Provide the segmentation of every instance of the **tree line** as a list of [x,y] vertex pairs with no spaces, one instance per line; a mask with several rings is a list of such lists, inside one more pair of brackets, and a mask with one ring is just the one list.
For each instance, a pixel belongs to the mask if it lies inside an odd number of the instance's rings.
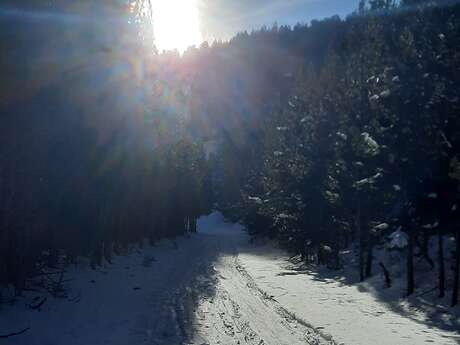
[[[186,107],[187,94],[179,80],[170,74],[165,63],[161,67],[149,32],[143,22],[150,19],[141,2],[68,2],[28,1],[9,8],[2,3],[0,18],[1,75],[0,130],[0,286],[13,286],[18,294],[33,287],[32,283],[46,271],[60,269],[82,257],[88,258],[92,268],[111,261],[114,254],[123,254],[148,239],[151,244],[162,238],[172,237],[196,231],[196,219],[209,210],[211,202],[210,192],[207,188],[210,171],[202,141],[191,133]],[[177,102],[171,103],[170,94],[176,94]]]
[[[415,291],[414,258],[420,258],[437,271],[439,296],[451,289],[453,305],[458,301],[460,255],[459,192],[459,88],[460,6],[454,1],[361,1],[359,8],[345,19],[334,17],[293,26],[276,26],[239,34],[226,43],[218,41],[187,50],[181,57],[176,51],[158,55],[148,43],[152,39],[141,25],[150,12],[134,5],[94,7],[88,0],[83,7],[101,20],[83,20],[77,4],[72,16],[59,16],[59,5],[30,0],[38,8],[58,6],[43,17],[54,21],[43,26],[42,17],[23,12],[16,27],[12,18],[3,19],[0,43],[8,53],[2,57],[0,149],[0,283],[14,285],[19,292],[41,268],[85,256],[96,266],[114,254],[126,252],[133,244],[194,231],[197,217],[209,211],[213,202],[230,219],[244,223],[252,235],[272,237],[307,262],[341,267],[340,252],[356,244],[360,280],[371,277],[379,263],[390,285],[392,272],[382,263],[374,262],[375,249],[384,245],[405,254],[408,296]],[[119,24],[120,31],[106,25],[106,19]],[[436,241],[437,258],[428,248]],[[454,248],[446,240],[455,236]],[[117,21],[120,13],[130,20]]]

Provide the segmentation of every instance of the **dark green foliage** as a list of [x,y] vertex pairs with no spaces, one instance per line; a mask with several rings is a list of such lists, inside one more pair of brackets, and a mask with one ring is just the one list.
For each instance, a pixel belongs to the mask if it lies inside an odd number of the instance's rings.
[[[277,238],[281,244],[310,261],[324,262],[334,267],[340,266],[338,253],[353,241],[358,244],[361,280],[373,274],[373,250],[400,226],[410,239],[407,251],[408,295],[414,291],[414,255],[423,255],[433,268],[434,263],[423,247],[439,230],[427,228],[437,220],[443,235],[457,233],[459,214],[450,211],[459,198],[458,181],[449,176],[450,163],[458,155],[460,126],[458,118],[460,86],[459,74],[460,62],[460,7],[452,3],[405,2],[399,6],[393,1],[363,1],[359,11],[345,20],[332,18],[293,28],[276,27],[238,36],[228,43],[193,52],[208,62],[197,79],[216,80],[212,96],[200,94],[203,109],[213,107],[213,121],[219,124],[221,147],[217,160],[217,190],[220,209],[230,218],[242,221],[251,233]],[[426,206],[423,200],[433,193],[437,195],[436,203]],[[185,64],[190,63],[186,54]]]
[[[452,260],[455,266],[453,303],[458,303],[459,244],[453,258],[443,256],[443,236],[455,234],[459,243],[459,211],[454,205],[459,204],[460,86],[460,6],[454,1],[407,1],[376,0],[361,1],[357,11],[344,20],[334,17],[291,28],[284,26],[239,34],[231,40],[189,49],[182,57],[172,51],[159,57],[137,25],[145,19],[135,10],[131,22],[119,32],[102,22],[85,23],[76,33],[64,26],[27,24],[30,30],[12,32],[10,21],[0,33],[1,43],[9,53],[1,56],[0,105],[0,281],[23,289],[27,277],[36,271],[36,263],[54,265],[63,254],[71,261],[80,255],[90,256],[93,266],[111,260],[111,255],[126,252],[131,244],[196,231],[196,217],[209,211],[215,198],[218,207],[228,218],[245,224],[251,234],[271,237],[306,260],[340,268],[340,251],[356,243],[361,281],[374,274],[373,250],[399,227],[409,238],[406,254],[408,295],[416,288],[413,265],[415,255],[421,257],[439,271],[440,296],[445,290],[444,260]],[[437,235],[440,251],[436,263],[429,255],[426,243]],[[127,8],[107,5],[112,15]],[[34,7],[49,7],[48,2],[32,1]],[[207,160],[205,146],[215,147]]]

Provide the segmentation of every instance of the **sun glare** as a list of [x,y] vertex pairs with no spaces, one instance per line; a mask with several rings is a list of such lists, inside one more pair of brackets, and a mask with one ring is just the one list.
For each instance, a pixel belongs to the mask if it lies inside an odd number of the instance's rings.
[[202,42],[202,36],[200,31],[198,11],[196,3],[196,0],[154,0],[152,3],[154,12],[153,17],[153,22],[156,45],[160,51],[177,49],[181,53],[185,51],[189,46],[198,45]]

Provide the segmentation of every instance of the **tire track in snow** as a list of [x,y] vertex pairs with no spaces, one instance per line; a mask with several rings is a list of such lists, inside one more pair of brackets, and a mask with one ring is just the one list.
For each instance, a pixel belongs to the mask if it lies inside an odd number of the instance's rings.
[[[233,233],[228,235],[207,235],[199,234],[193,237],[188,244],[175,253],[175,262],[165,262],[168,274],[152,296],[152,305],[154,313],[136,327],[137,333],[143,340],[136,343],[159,345],[306,345],[331,345],[335,343],[285,309],[272,297],[259,288],[254,279],[239,262],[238,253],[248,243],[244,234]],[[167,286],[176,286],[170,291]],[[193,260],[186,259],[192,256]]]
[[260,289],[249,274],[238,262],[237,253],[229,255],[222,255],[216,268],[218,279],[216,294],[212,300],[206,301],[200,305],[198,314],[201,315],[201,321],[198,327],[198,336],[192,344],[236,344],[259,345],[295,345],[300,344],[323,345],[335,344],[331,338],[321,334],[312,327],[285,309],[275,300]]
[[[327,334],[316,328],[309,323],[296,316],[295,313],[291,312],[283,307],[279,304],[274,296],[269,295],[258,286],[252,277],[245,269],[241,264],[237,263],[236,268],[240,273],[248,282],[248,286],[257,291],[261,298],[267,301],[268,304],[271,304],[272,308],[282,317],[289,322],[295,322],[306,328],[307,333],[311,334],[314,339],[311,338],[312,344],[325,344],[336,345],[337,343],[333,340],[331,335]],[[287,292],[283,294],[281,295],[287,294]]]

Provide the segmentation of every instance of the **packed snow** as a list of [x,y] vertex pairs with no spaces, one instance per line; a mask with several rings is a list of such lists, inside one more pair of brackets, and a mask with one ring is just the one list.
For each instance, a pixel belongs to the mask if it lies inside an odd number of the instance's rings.
[[[387,302],[366,284],[349,284],[334,276],[334,271],[315,270],[296,261],[270,243],[257,241],[253,243],[239,225],[226,223],[220,214],[214,213],[198,221],[198,233],[178,239],[163,240],[152,247],[134,248],[129,256],[115,258],[113,263],[93,271],[84,263],[68,268],[66,276],[67,297],[55,299],[43,293],[27,292],[13,304],[0,305],[0,335],[27,329],[24,333],[0,340],[0,344],[22,345],[29,344],[49,345],[150,344],[208,344],[295,345],[299,344],[408,345],[429,343],[447,345],[459,344],[458,321],[443,314],[436,320],[427,319],[421,308],[407,313]],[[48,297],[40,308],[33,310],[29,307],[36,297]]]

